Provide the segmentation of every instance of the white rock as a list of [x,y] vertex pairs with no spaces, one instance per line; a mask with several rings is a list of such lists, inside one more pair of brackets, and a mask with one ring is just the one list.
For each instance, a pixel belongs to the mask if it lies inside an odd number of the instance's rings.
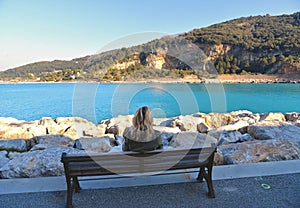
[[180,132],[182,133],[175,134],[170,142],[170,146],[174,148],[189,148],[202,146],[203,147],[210,147],[212,143],[217,144],[217,139],[206,134],[199,133],[195,132]]
[[205,121],[205,124],[209,126],[211,128],[217,128],[223,126],[228,125],[234,122],[236,120],[228,113],[223,114],[219,113],[210,113],[202,116]]
[[21,155],[23,153],[17,152],[9,152],[8,154],[8,158],[11,160]]
[[75,140],[84,136],[99,136],[99,135],[101,132],[97,127],[96,125],[89,121],[83,118],[77,117],[59,117],[55,119],[55,122],[64,129],[64,133],[63,134]]
[[26,122],[23,120],[19,120],[15,118],[9,117],[0,117],[0,123],[7,124],[15,123],[16,124]]
[[162,139],[163,145],[164,147],[168,146],[170,142],[174,135],[181,132],[181,131],[178,127],[174,127],[173,129],[173,127],[157,126],[153,126],[153,127],[156,131],[160,132],[160,136]]
[[73,147],[75,142],[72,139],[61,134],[56,134],[58,135],[50,135],[38,136],[31,138],[33,146],[31,149],[31,151],[38,150],[42,150],[47,148],[62,147],[60,148],[67,147]]
[[187,115],[185,116],[179,116],[177,120],[176,118],[173,122],[174,122],[174,126],[178,126],[181,131],[186,131],[195,132],[199,131],[197,129],[197,125],[200,123],[206,122],[205,121],[204,119],[200,117],[196,117],[191,115]]
[[181,132],[181,131],[178,127],[174,127],[173,129],[173,127],[157,126],[153,126],[154,129],[162,133],[170,133],[175,134]]
[[269,113],[261,114],[260,117],[260,121],[285,121],[285,117],[282,113],[278,112],[280,113]]
[[246,110],[239,110],[237,111],[233,111],[229,113],[231,116],[235,116],[246,117],[250,117],[248,116],[254,114],[250,111]]
[[23,123],[19,123],[21,124],[13,124],[5,125],[1,125],[0,132],[0,138],[3,139],[29,139],[33,137],[34,136],[31,131],[30,133],[25,127]]
[[153,119],[153,123],[155,126],[159,126],[172,127],[172,122],[176,119],[172,118],[155,118]]
[[96,138],[81,138],[77,140],[76,141],[75,145],[77,149],[90,151],[97,152],[108,152],[110,151],[112,147],[110,143],[110,137],[108,136],[102,136],[104,137]]
[[223,145],[218,147],[218,151],[222,156],[223,164],[227,165],[228,164],[232,164],[253,163],[262,162],[275,161],[288,160],[299,159],[300,152],[298,148],[292,143],[288,141],[270,140],[261,140],[259,141],[253,141],[233,144]]
[[119,116],[111,119],[105,122],[105,123],[107,126],[107,128],[109,128],[113,126],[117,126],[118,127],[119,135],[123,135],[125,128],[128,127],[132,126],[132,121],[133,115],[129,115],[125,116]]
[[292,142],[298,146],[299,148],[300,146],[300,128],[285,122],[275,121],[263,121],[250,126],[248,126],[247,132],[254,138],[258,140],[268,140],[272,139],[279,140],[287,140]]
[[213,129],[208,132],[208,135],[215,137],[217,139],[219,139],[220,136],[223,131],[232,131],[241,129],[246,127],[249,126],[249,123],[245,121],[238,121],[238,122],[228,125]]
[[240,138],[242,135],[239,131],[233,130],[229,131],[223,131],[220,136],[219,139],[219,144],[226,145],[224,144],[235,143],[241,140],[240,139]]
[[5,165],[5,164],[9,162],[9,160],[6,156],[8,152],[4,150],[2,151],[0,151],[0,168]]
[[0,140],[0,149],[4,149],[10,151],[27,151],[27,144],[25,140],[19,139],[12,139],[10,140]]
[[101,135],[104,135],[106,132],[107,125],[103,124],[98,124],[97,127],[99,131],[100,136]]
[[23,153],[16,157],[11,160],[2,167],[0,169],[0,178],[21,178],[32,177],[53,176],[59,176],[64,174],[63,164],[61,162],[61,156],[63,152],[75,154],[84,153],[84,151],[72,148],[50,148],[44,150],[27,152]]
[[49,134],[63,134],[65,130],[65,126],[59,125],[51,118],[49,117],[44,117],[39,121],[39,125],[43,126],[46,130],[46,133]]

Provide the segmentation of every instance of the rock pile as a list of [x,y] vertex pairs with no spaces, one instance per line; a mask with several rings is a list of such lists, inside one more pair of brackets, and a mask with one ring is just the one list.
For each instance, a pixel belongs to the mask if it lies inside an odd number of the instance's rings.
[[[277,113],[255,114],[249,111],[242,110],[228,113],[211,113],[207,114],[199,113],[171,118],[162,118],[154,119],[154,128],[161,132],[164,148],[190,148],[196,145],[209,145],[214,142],[219,146],[215,161],[216,165],[236,164],[298,159],[300,154],[300,114],[295,112],[283,114]],[[7,178],[53,176],[63,174],[63,168],[60,159],[62,152],[77,154],[82,154],[88,152],[111,152],[120,151],[120,143],[125,128],[132,125],[132,115],[127,115],[105,120],[96,125],[82,118],[77,117],[43,118],[37,121],[26,122],[11,118],[0,118],[0,178]]]

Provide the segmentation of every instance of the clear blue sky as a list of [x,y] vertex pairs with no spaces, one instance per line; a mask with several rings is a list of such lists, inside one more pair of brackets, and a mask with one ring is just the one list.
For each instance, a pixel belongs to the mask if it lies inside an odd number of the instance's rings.
[[41,60],[70,59],[94,53],[110,42],[130,34],[147,32],[151,31],[172,34],[180,33],[189,31],[193,29],[207,26],[227,20],[244,16],[264,15],[268,13],[272,15],[289,14],[300,10],[300,0],[211,0],[207,1],[201,0],[153,0],[149,1],[139,0],[38,0],[0,0],[0,70],[6,69]]

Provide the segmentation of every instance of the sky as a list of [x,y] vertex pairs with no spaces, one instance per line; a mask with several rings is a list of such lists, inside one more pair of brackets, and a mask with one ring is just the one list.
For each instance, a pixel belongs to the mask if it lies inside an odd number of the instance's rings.
[[[111,45],[115,47],[123,47],[118,43],[132,45],[137,44],[163,35],[187,32],[195,28],[205,27],[213,24],[240,17],[270,14],[271,15],[291,14],[300,10],[300,0],[208,0],[153,0],[149,1],[141,0],[0,0],[0,70],[4,70],[22,65],[39,61],[51,61],[56,59],[67,60],[97,53]],[[143,36],[143,40],[138,39]]]

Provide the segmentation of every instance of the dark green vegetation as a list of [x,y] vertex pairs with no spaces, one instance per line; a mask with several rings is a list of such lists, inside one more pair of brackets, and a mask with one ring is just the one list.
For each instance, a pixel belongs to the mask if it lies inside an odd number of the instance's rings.
[[[23,79],[55,81],[74,79],[113,80],[124,80],[143,79],[159,77],[182,77],[188,74],[196,74],[201,77],[205,75],[205,71],[213,73],[214,66],[219,74],[243,74],[252,73],[273,74],[290,72],[295,73],[299,73],[300,60],[300,12],[289,15],[273,16],[268,15],[262,16],[245,17],[210,26],[205,28],[195,29],[189,32],[175,36],[164,37],[144,44],[132,47],[109,51],[99,54],[67,61],[39,62],[19,67],[5,71],[0,74],[1,78],[5,80],[16,79],[16,78]],[[180,54],[180,45],[189,44],[192,43],[196,45],[205,53],[194,53],[191,62],[187,63],[183,60],[179,60],[170,54],[170,49],[175,50],[175,54]],[[205,63],[205,70],[202,70]],[[116,64],[123,65],[117,67]],[[155,63],[161,63],[159,66]],[[201,69],[195,68],[201,66]]]
[[181,35],[198,45],[207,53],[212,49],[212,45],[224,45],[229,47],[230,49],[222,55],[215,58],[214,63],[219,73],[239,73],[244,72],[271,73],[279,72],[282,67],[285,63],[293,65],[300,62],[300,11],[292,15],[272,16],[260,16],[241,18],[218,24],[206,28],[196,29],[188,33]]

